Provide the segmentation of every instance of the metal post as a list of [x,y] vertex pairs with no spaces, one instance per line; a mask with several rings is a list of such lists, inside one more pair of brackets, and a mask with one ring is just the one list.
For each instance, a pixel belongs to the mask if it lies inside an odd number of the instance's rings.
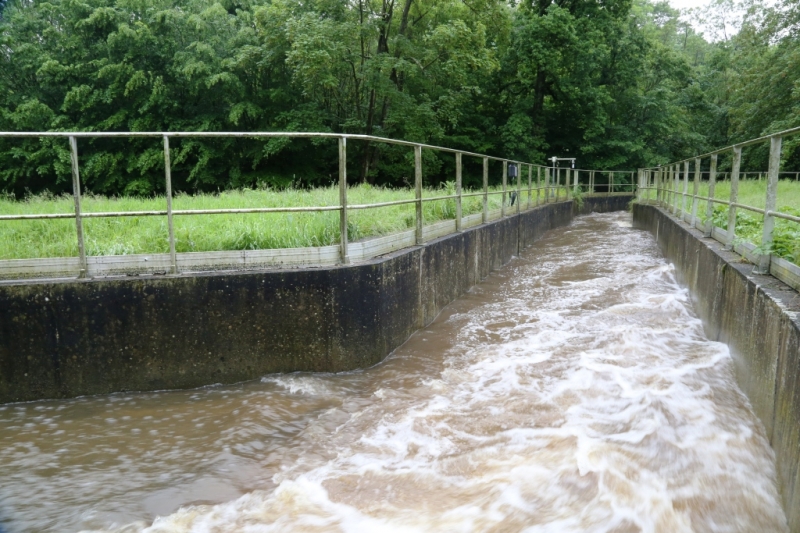
[[709,187],[708,200],[706,208],[706,225],[704,229],[704,237],[711,237],[713,229],[713,202],[711,201],[715,196],[715,186],[718,161],[718,155],[714,153],[711,158],[709,177]]
[[81,209],[81,197],[79,168],[77,142],[75,136],[70,136],[69,141],[71,156],[71,161],[73,185],[73,191],[75,211],[76,230],[78,243],[79,259],[79,278],[86,278],[88,271],[87,258],[86,256]]
[[558,202],[560,198],[561,176],[561,171],[560,167],[556,167],[555,186],[556,184],[555,195],[555,201]]
[[573,171],[574,189],[574,193],[578,194],[579,190],[579,170],[575,170]]
[[167,206],[168,235],[170,260],[170,269],[172,274],[177,274],[178,270],[176,256],[174,228],[172,209],[171,163],[169,141],[168,136],[164,135],[163,138],[164,147],[165,169],[166,200]]
[[644,179],[645,172],[642,168],[637,171],[636,192],[636,197],[641,201],[643,198],[643,194],[646,190],[643,183]]
[[483,158],[483,199],[482,222],[487,224],[488,220],[488,158]]
[[661,166],[655,170],[654,175],[654,183],[656,191],[655,195],[656,205],[660,205],[662,197],[661,190],[661,175],[662,171]]
[[349,264],[350,260],[348,250],[348,224],[347,201],[346,149],[346,137],[340,137],[338,142],[339,154],[339,181],[340,203],[340,259],[343,264]]
[[502,193],[501,214],[501,218],[505,217],[506,213],[505,209],[506,205],[507,183],[507,173],[508,161],[503,160],[502,183]]
[[684,164],[683,189],[681,197],[681,210],[680,219],[685,220],[687,212],[687,196],[688,192],[689,170],[689,163],[687,160]]
[[678,201],[679,195],[677,194],[679,189],[679,177],[680,165],[678,164],[673,167],[672,176],[671,202],[672,206],[672,211],[674,215],[677,215],[678,209]]
[[540,203],[541,181],[541,173],[542,169],[541,167],[537,167],[537,184],[536,193],[537,191],[536,200],[537,207]]
[[589,194],[594,194],[594,187],[595,171],[593,170],[591,171],[590,172],[590,177]]
[[607,196],[611,196],[613,192],[614,184],[614,172],[609,172],[609,185],[607,189]]
[[528,180],[528,195],[527,210],[531,209],[532,205],[532,170],[533,166],[529,164],[528,167],[529,167]]
[[733,147],[733,156],[732,167],[730,175],[731,184],[730,185],[730,195],[729,200],[731,204],[728,208],[728,220],[726,242],[725,249],[730,250],[734,248],[737,208],[734,204],[738,202],[738,194],[739,180],[742,152],[741,147]]
[[758,258],[758,264],[755,272],[761,274],[768,274],[770,269],[771,251],[773,240],[773,234],[775,223],[775,218],[772,214],[776,209],[782,142],[782,137],[775,136],[770,138],[770,149],[765,210],[763,221],[763,232],[761,248],[763,252]]
[[695,227],[697,217],[698,199],[697,197],[699,193],[699,184],[701,177],[701,159],[696,157],[695,162],[695,170],[693,184],[693,193],[690,226]]
[[423,244],[423,226],[422,191],[422,167],[421,146],[414,146],[415,168],[415,177],[416,219],[416,244],[419,245]]
[[517,209],[516,211],[518,215],[521,210],[521,164],[517,162],[517,182],[516,201]]
[[565,191],[566,199],[570,201],[571,195],[571,181],[573,173],[569,168],[565,168]]
[[456,226],[456,231],[458,232],[462,231],[462,153],[456,153]]

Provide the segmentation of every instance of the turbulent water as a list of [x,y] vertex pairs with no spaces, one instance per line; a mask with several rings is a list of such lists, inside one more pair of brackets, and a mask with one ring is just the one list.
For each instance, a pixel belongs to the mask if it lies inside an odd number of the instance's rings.
[[434,324],[416,334],[382,364],[364,371],[333,375],[296,374],[266,377],[260,381],[191,391],[133,394],[0,406],[0,527],[10,532],[95,530],[165,532],[374,531],[421,532],[437,531],[616,532],[723,532],[788,531],[776,488],[774,456],[744,394],[736,387],[727,346],[707,340],[689,300],[649,234],[632,229],[628,213],[582,216],[571,225],[551,232],[531,250],[446,309]]

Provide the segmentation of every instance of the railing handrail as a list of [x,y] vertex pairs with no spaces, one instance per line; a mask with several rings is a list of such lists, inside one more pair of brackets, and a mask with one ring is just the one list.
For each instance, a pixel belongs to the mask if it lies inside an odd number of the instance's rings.
[[726,146],[701,155],[694,156],[681,160],[672,162],[662,165],[651,167],[643,167],[644,170],[652,170],[686,162],[690,162],[698,158],[703,159],[714,155],[718,155],[735,149],[739,149],[766,141],[774,137],[778,137],[782,138],[800,134],[800,126],[773,133],[756,138]]
[[[553,168],[560,170],[569,167],[555,167],[528,162],[512,158],[507,158],[472,152],[465,150],[423,143],[370,135],[327,132],[183,132],[161,131],[103,132],[81,131],[13,132],[0,131],[0,137],[17,138],[59,137],[67,138],[71,137],[80,138],[126,137],[145,138],[161,138],[165,137],[174,138],[190,137],[213,138],[219,137],[262,138],[287,137],[296,138],[317,138],[346,139],[381,142],[391,144],[435,150],[450,153],[459,153],[467,156],[532,166],[545,169]],[[613,170],[579,169],[569,168],[569,170],[583,172],[617,173],[630,174],[633,170]]]
[[[83,218],[139,216],[167,216],[170,268],[171,273],[178,273],[173,217],[184,215],[295,212],[338,212],[340,219],[340,254],[342,263],[349,263],[347,211],[415,203],[416,219],[415,241],[418,245],[423,243],[423,202],[453,199],[456,203],[456,232],[462,230],[462,197],[483,195],[483,222],[488,221],[488,196],[502,193],[500,217],[506,216],[507,198],[512,190],[517,193],[516,213],[521,212],[522,168],[527,165],[528,208],[532,207],[533,169],[536,168],[536,205],[539,205],[540,190],[545,189],[545,201],[549,201],[554,188],[558,202],[560,189],[565,187],[567,200],[578,191],[581,172],[588,172],[590,188],[594,192],[595,174],[609,175],[608,194],[613,194],[615,185],[615,175],[630,175],[632,192],[636,185],[634,179],[635,171],[605,171],[554,167],[423,143],[368,135],[326,132],[126,132],[62,131],[27,132],[0,132],[0,138],[65,138],[69,140],[72,169],[74,213],[12,215],[0,215],[0,221],[75,218],[79,254],[79,278],[87,275],[88,265],[83,232]],[[320,138],[337,139],[339,148],[339,204],[326,206],[232,208],[220,209],[174,210],[172,204],[171,165],[169,139],[174,138]],[[80,172],[77,141],[86,138],[162,138],[165,164],[166,210],[85,212],[81,209]],[[414,148],[415,199],[348,206],[346,150],[348,139],[406,146]],[[455,194],[422,198],[422,152],[423,148],[456,155]],[[481,158],[483,162],[483,182],[482,193],[464,194],[462,190],[462,156]],[[502,190],[490,192],[488,186],[488,164],[490,160],[502,162]],[[517,165],[516,184],[508,182],[508,169],[511,164]],[[560,184],[564,174],[564,186]],[[544,187],[541,181],[544,173]]]
[[[693,226],[697,225],[698,201],[706,201],[706,223],[704,231],[706,237],[713,237],[713,203],[728,205],[728,221],[724,242],[726,249],[733,249],[736,236],[736,208],[748,210],[762,215],[762,237],[756,252],[755,273],[769,274],[773,258],[772,249],[776,217],[798,223],[799,218],[777,212],[778,182],[782,173],[800,175],[796,172],[781,171],[782,142],[784,137],[800,134],[799,126],[735,144],[710,152],[664,165],[639,169],[639,198],[644,191],[649,202],[650,189],[656,189],[656,202],[664,206],[685,221],[687,214],[687,199],[691,198],[691,217],[689,223]],[[742,148],[765,142],[770,142],[764,209],[738,203],[738,189],[740,176],[759,172],[742,172]],[[728,151],[732,152],[731,171],[722,173],[730,176],[731,183],[728,201],[717,199],[715,193],[718,159],[719,155]],[[709,188],[708,196],[699,195],[699,186],[704,173],[708,175]],[[689,194],[690,167],[694,163],[693,193]],[[705,159],[710,159],[709,169],[703,172],[702,165]]]

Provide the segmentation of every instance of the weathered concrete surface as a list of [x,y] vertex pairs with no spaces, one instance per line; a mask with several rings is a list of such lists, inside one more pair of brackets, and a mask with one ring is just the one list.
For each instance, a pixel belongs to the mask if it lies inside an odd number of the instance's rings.
[[[136,390],[186,388],[251,379],[273,372],[308,371],[336,372],[374,365],[402,343],[416,330],[430,323],[444,307],[533,242],[549,229],[569,223],[573,216],[573,202],[552,204],[352,266],[175,276],[8,284],[0,286],[0,403]],[[585,199],[584,211],[624,209],[631,197]]]
[[727,343],[731,350],[738,383],[749,398],[756,413],[763,423],[776,455],[778,481],[791,531],[800,533],[800,318],[800,294],[773,277],[752,274],[753,265],[743,262],[738,254],[725,251],[721,244],[682,223],[659,208],[646,205],[634,205],[634,226],[652,231],[666,257],[675,264],[678,279],[689,287],[695,307],[710,338]]

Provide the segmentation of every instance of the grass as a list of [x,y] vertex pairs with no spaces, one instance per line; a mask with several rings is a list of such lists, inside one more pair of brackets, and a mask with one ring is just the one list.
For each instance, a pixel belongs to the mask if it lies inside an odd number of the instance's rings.
[[[174,220],[177,252],[186,252],[306,247],[336,244],[340,239],[338,211],[317,213],[291,213],[175,216]],[[122,255],[146,253],[166,253],[169,249],[166,216],[126,217],[83,219],[87,255]],[[53,220],[0,221],[0,259],[10,259],[76,256],[78,252],[74,219]],[[306,190],[236,190],[216,194],[176,195],[172,202],[174,210],[270,207],[330,206],[339,204],[339,189],[334,187]],[[350,241],[402,231],[415,226],[415,205],[405,205],[348,211],[348,233]],[[34,195],[22,201],[0,197],[0,214],[73,213],[73,200],[71,196],[44,195]],[[88,195],[82,198],[82,210],[86,212],[164,210],[167,204],[164,197],[124,197],[116,198]],[[360,185],[348,189],[348,204],[364,204],[414,199],[414,191],[407,189],[390,189]],[[455,200],[441,200],[423,203],[423,217],[426,225],[455,217]],[[463,216],[481,212],[482,197],[469,197],[462,200]],[[454,194],[454,184],[449,183],[440,188],[425,188],[423,197]],[[500,209],[501,195],[489,195],[489,209]],[[523,191],[523,202],[528,199]]]
[[[772,247],[768,252],[800,264],[800,224],[781,219],[776,219]],[[757,246],[761,244],[763,228],[761,214],[738,208],[735,233],[738,240],[748,242]],[[781,180],[778,185],[777,204],[777,211],[800,217],[800,182],[789,180]],[[748,180],[739,182],[738,203],[759,208],[765,208],[767,184],[766,180]],[[714,225],[727,230],[728,206],[714,203],[712,219]],[[730,181],[716,183],[714,198],[724,200],[730,200]],[[698,217],[705,222],[707,201],[699,200],[697,209]],[[707,197],[709,188],[708,183],[702,183],[699,188],[699,195]],[[687,198],[687,209],[691,209],[691,198]],[[692,184],[690,183],[688,192],[692,193]]]

